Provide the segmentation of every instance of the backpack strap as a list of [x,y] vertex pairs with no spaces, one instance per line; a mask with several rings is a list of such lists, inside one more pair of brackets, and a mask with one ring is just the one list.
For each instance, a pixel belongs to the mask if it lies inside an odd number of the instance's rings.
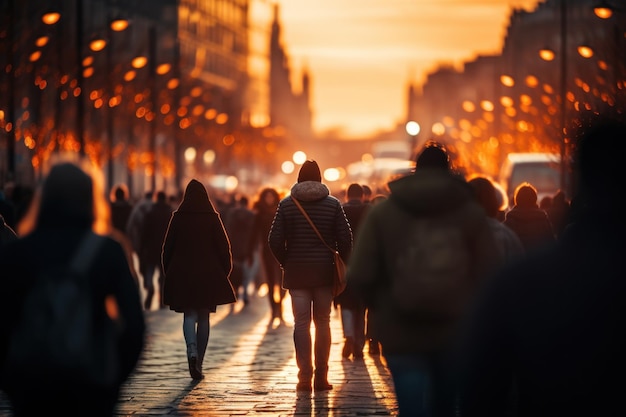
[[81,240],[77,249],[70,262],[70,268],[79,274],[84,274],[90,266],[94,257],[104,240],[102,237],[95,233],[89,231]]

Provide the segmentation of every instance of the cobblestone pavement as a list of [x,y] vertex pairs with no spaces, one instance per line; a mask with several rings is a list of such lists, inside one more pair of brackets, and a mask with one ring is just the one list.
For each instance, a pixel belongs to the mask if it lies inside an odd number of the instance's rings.
[[[146,312],[148,331],[146,347],[135,371],[124,386],[118,406],[117,416],[190,416],[194,417],[257,416],[277,417],[281,416],[397,416],[397,407],[391,378],[382,357],[365,354],[362,360],[349,360],[341,357],[343,342],[339,312],[334,310],[331,317],[332,343],[329,367],[329,381],[335,388],[328,392],[306,394],[296,393],[297,373],[292,335],[293,325],[289,298],[285,298],[285,322],[279,325],[270,322],[270,309],[266,296],[254,295],[246,307],[240,302],[233,306],[219,306],[217,313],[211,315],[211,330],[209,344],[204,362],[205,378],[198,382],[192,381],[187,371],[186,349],[182,333],[182,315],[168,310],[155,310]],[[5,399],[0,394],[0,416],[10,416],[9,407]]]

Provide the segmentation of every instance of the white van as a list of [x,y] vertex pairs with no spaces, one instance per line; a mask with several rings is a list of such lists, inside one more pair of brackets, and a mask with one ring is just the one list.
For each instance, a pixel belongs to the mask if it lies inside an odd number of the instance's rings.
[[499,177],[499,181],[509,199],[509,206],[513,207],[514,203],[513,197],[516,187],[524,182],[528,182],[537,189],[539,203],[544,196],[553,196],[561,187],[561,159],[559,154],[553,153],[509,153],[502,166]]

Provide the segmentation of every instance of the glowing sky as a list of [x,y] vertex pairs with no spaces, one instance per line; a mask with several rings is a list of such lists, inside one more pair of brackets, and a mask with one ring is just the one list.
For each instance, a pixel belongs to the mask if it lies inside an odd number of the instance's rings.
[[297,78],[293,85],[299,88],[299,78],[303,65],[310,71],[314,130],[319,133],[331,129],[341,129],[346,137],[371,134],[378,130],[387,130],[404,121],[407,101],[407,86],[410,81],[421,85],[427,74],[443,63],[457,66],[472,59],[478,54],[490,54],[500,52],[512,8],[533,9],[540,0],[283,0],[278,2],[282,27],[281,41],[290,59],[290,64]]

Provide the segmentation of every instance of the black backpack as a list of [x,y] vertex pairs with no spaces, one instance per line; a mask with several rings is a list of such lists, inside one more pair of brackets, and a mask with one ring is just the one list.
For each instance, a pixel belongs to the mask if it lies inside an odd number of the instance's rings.
[[117,354],[117,328],[112,319],[96,325],[90,278],[86,273],[104,238],[90,232],[81,242],[76,252],[66,265],[44,269],[25,299],[20,320],[10,339],[4,375],[9,384],[33,383],[40,387],[47,384],[52,388],[80,386],[107,387],[116,383],[118,377]]

